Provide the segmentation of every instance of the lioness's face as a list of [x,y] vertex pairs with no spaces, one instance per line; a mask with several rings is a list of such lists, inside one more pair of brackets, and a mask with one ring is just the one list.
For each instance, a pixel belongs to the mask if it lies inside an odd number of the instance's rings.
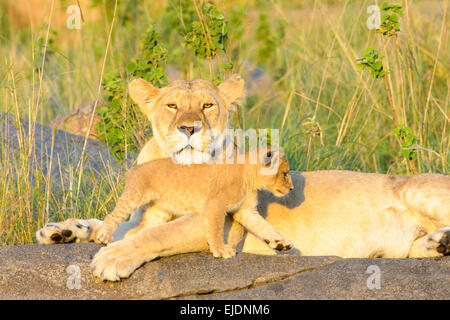
[[186,81],[182,80],[172,82],[166,87],[157,89],[147,82],[141,79],[135,80],[130,83],[130,96],[137,102],[141,109],[149,118],[152,124],[154,137],[158,144],[168,157],[172,157],[176,162],[186,164],[208,162],[215,150],[222,146],[225,130],[227,126],[232,104],[244,94],[244,82],[237,77],[226,81],[217,87],[211,81],[201,80]]

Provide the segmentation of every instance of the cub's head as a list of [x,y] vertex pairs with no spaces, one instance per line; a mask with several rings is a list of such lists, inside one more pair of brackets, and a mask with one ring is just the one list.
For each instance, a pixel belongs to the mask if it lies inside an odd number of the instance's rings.
[[152,123],[154,138],[166,156],[171,157],[177,162],[186,164],[193,163],[199,163],[208,161],[216,148],[222,145],[230,113],[234,104],[244,95],[244,82],[237,74],[217,86],[206,80],[179,80],[171,82],[168,86],[159,89],[142,79],[133,80],[129,85],[129,92],[131,97],[139,106]]
[[272,192],[275,196],[280,197],[284,196],[294,188],[290,173],[289,162],[280,148],[269,147],[268,149],[259,150],[259,158],[257,174],[256,174],[258,182],[258,187]]

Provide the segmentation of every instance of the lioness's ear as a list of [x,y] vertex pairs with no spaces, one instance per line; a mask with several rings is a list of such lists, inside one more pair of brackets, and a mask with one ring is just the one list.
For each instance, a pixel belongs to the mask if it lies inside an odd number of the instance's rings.
[[229,103],[233,103],[244,96],[245,90],[245,83],[243,79],[237,74],[233,74],[230,78],[219,85],[218,87],[221,93],[225,96]]
[[151,84],[143,79],[139,78],[134,80],[129,83],[129,94],[135,103],[137,103],[140,108],[144,114],[149,115],[150,111],[147,105],[156,97],[159,92],[160,91]]

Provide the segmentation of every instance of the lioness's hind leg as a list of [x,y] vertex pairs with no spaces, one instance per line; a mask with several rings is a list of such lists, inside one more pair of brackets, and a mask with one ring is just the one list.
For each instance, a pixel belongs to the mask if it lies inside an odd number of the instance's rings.
[[81,219],[75,219],[71,218],[61,222],[53,223],[48,223],[36,232],[36,239],[39,244],[53,244],[60,243],[83,242],[97,242],[96,237],[97,233],[103,222],[97,219],[91,219],[87,220]]
[[450,227],[446,227],[437,230],[418,239],[414,242],[409,253],[409,257],[438,257],[448,255],[450,255]]

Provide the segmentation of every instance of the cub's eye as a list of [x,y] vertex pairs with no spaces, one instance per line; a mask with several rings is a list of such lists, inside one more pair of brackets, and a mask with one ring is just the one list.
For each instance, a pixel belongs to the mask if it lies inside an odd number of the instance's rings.
[[204,104],[203,105],[203,109],[209,109],[213,107],[215,105],[211,103],[206,103]]
[[286,178],[287,178],[289,173],[288,172],[284,172],[283,174],[285,179]]
[[177,105],[175,104],[167,104],[166,106],[171,109],[177,109]]

